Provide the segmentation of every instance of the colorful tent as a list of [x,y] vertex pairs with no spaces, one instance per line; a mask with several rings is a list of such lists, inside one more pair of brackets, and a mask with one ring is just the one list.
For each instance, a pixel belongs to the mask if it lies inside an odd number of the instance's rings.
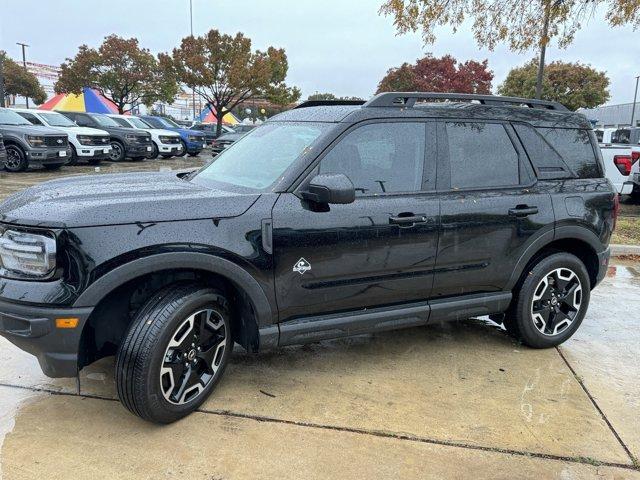
[[[217,118],[214,114],[212,110],[214,110],[212,106],[211,110],[207,105],[205,107],[197,118],[198,122],[209,123],[217,123]],[[235,125],[239,123],[239,121],[232,112],[227,112],[223,118],[223,123],[229,125]]]
[[53,110],[98,113],[118,113],[118,109],[116,105],[95,90],[84,86],[83,93],[79,95],[73,94],[58,94],[37,108],[44,110]]

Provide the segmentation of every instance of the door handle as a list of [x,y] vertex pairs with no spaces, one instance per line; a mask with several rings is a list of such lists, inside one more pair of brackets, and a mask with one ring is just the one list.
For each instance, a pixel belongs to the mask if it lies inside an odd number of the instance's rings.
[[509,215],[517,217],[525,217],[531,215],[538,214],[539,210],[537,206],[530,207],[526,205],[522,205],[508,210]]
[[396,224],[402,226],[409,226],[413,225],[417,223],[427,223],[427,217],[423,215],[408,215],[406,216],[400,215],[396,216],[389,216],[389,224]]

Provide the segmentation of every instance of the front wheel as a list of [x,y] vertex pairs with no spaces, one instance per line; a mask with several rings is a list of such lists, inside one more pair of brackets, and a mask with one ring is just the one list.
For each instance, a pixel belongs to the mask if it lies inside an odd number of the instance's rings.
[[180,152],[175,155],[178,157],[184,157],[187,152],[187,146],[185,141],[181,139],[180,141],[182,146],[182,148]]
[[15,145],[6,145],[6,154],[5,167],[7,171],[14,172],[18,172],[26,170],[28,167],[28,161],[24,152],[19,146]]
[[170,423],[187,415],[199,407],[206,399],[222,377],[232,349],[232,340],[228,302],[220,291],[191,283],[169,286],[153,295],[137,313],[118,351],[116,361],[116,383],[119,398],[126,408],[143,419],[157,423]]
[[120,162],[124,161],[125,157],[125,149],[123,144],[115,140],[110,141],[111,149],[109,155],[109,159],[114,162]]
[[590,298],[590,283],[588,274],[582,261],[573,255],[565,252],[550,255],[542,259],[528,270],[525,278],[515,296],[511,306],[505,317],[504,326],[510,334],[532,348],[547,348],[559,345],[572,336],[580,325],[586,313]]
[[147,158],[152,159],[157,159],[159,155],[159,149],[156,143],[152,141],[152,150],[148,156]]

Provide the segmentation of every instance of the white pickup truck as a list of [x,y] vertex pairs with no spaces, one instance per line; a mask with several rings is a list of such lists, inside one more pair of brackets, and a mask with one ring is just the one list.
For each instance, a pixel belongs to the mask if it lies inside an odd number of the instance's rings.
[[605,128],[594,130],[597,136],[605,167],[605,174],[612,182],[620,194],[640,194],[640,137],[640,128]]

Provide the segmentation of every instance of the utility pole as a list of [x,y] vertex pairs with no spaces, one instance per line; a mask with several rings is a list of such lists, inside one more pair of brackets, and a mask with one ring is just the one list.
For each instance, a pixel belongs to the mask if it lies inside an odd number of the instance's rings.
[[4,107],[5,106],[5,102],[4,83],[3,68],[4,52],[0,52],[0,107]]
[[[30,46],[24,43],[17,42],[17,45],[20,45],[22,49],[22,52],[23,66],[26,72],[27,71],[26,60],[26,55],[25,51],[26,47]],[[25,96],[26,104],[26,108],[29,109],[29,100],[28,96]]]
[[640,77],[640,76],[636,76],[636,81],[634,97],[632,109],[631,122],[631,127],[634,127],[635,112],[637,96],[638,92],[638,85]]
[[[192,0],[189,0],[190,7],[189,12],[190,10],[190,29],[191,37],[193,37],[193,17]],[[195,122],[196,118],[196,113],[195,92],[195,88],[192,88],[192,93],[193,115],[193,119]]]

